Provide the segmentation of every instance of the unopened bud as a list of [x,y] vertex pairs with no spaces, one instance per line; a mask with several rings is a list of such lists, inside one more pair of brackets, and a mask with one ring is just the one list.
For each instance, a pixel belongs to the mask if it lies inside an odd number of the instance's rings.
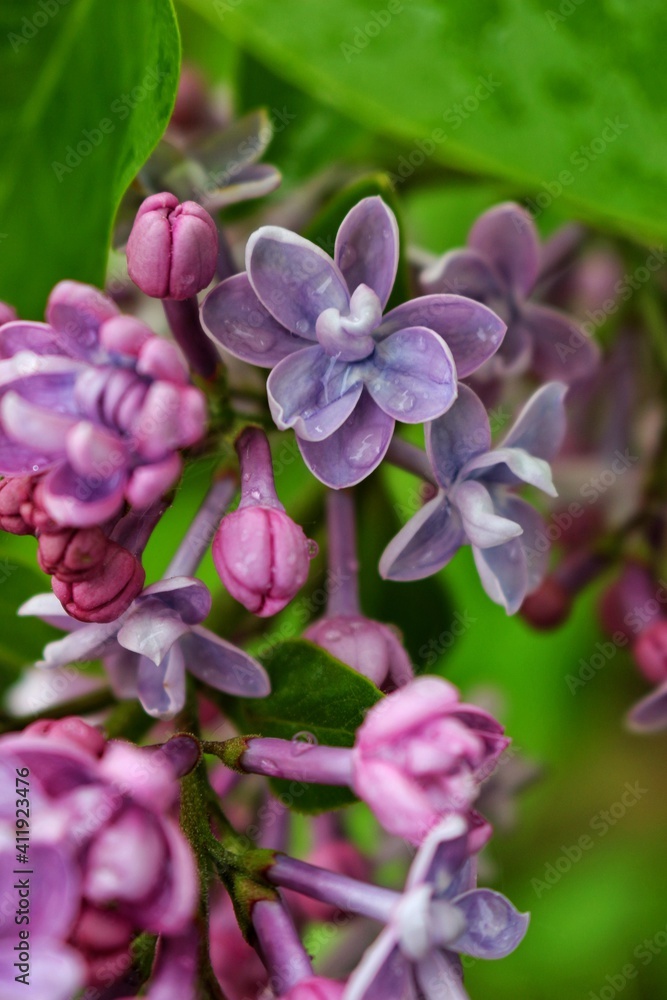
[[80,529],[66,529],[54,532],[45,532],[40,535],[37,554],[40,567],[47,574],[57,576],[62,582],[72,582],[89,577],[103,562],[108,546],[111,544],[99,526]]
[[193,297],[211,282],[216,270],[218,247],[218,235],[215,223],[206,210],[194,202],[188,201],[181,204],[175,196],[168,192],[151,196],[144,201],[137,214],[127,245],[128,272],[135,284],[150,297],[183,300]]
[[653,621],[638,637],[632,649],[634,659],[638,667],[649,681],[657,685],[667,680],[667,618],[661,617]]
[[94,575],[76,582],[65,582],[54,577],[52,584],[53,590],[68,614],[75,619],[89,623],[107,623],[115,621],[129,606],[142,589],[145,578],[145,572],[139,561],[131,552],[114,542],[109,541],[102,564]]

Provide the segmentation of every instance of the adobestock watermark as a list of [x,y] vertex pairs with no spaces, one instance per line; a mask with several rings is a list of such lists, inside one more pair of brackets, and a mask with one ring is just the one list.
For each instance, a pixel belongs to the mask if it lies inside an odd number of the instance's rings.
[[596,991],[591,990],[588,995],[587,1000],[613,1000],[623,991],[630,981],[636,979],[642,966],[646,967],[667,948],[667,927],[659,929],[651,938],[646,938],[635,947],[632,954],[639,964],[627,963],[616,973],[606,975],[604,984]]
[[[411,177],[419,167],[423,165],[449,137],[448,130],[436,126],[428,136],[415,140],[413,149],[409,153],[399,156],[395,171],[387,174],[393,186],[397,187]],[[477,84],[470,93],[443,112],[442,117],[450,132],[454,132],[477,111],[481,104],[489,98],[502,84],[490,74],[486,76],[479,76]]]
[[586,0],[562,0],[556,11],[551,9],[545,11],[545,16],[548,23],[552,30],[556,30],[557,26],[567,20]]
[[458,639],[464,635],[479,620],[466,611],[462,612],[457,611],[448,625],[438,636],[430,639],[428,643],[423,644],[418,651],[419,658],[426,667],[434,665],[446,650],[451,649]]
[[607,835],[648,792],[638,780],[633,783],[626,782],[618,799],[607,808],[599,810],[590,820],[589,827],[592,833],[583,833],[573,845],[561,845],[561,854],[554,860],[546,863],[541,877],[531,878],[531,886],[538,898],[558,884],[565,875],[569,873],[576,864],[595,847],[598,842]]
[[574,674],[567,674],[565,680],[570,692],[574,694],[596,676],[615,656],[619,649],[625,648],[632,643],[632,637],[636,636],[655,618],[658,613],[667,607],[667,582],[661,579],[654,597],[634,606],[623,617],[623,628],[614,632],[608,641],[596,643],[595,651],[588,659],[580,658],[578,671]]
[[27,44],[48,24],[53,20],[63,7],[67,6],[72,0],[38,0],[36,7],[31,14],[22,18],[19,30],[8,33],[7,38],[14,52],[18,52],[22,47]]
[[136,107],[146,100],[150,93],[156,90],[169,73],[156,66],[147,70],[141,82],[130,91],[121,95],[112,102],[109,108],[109,115],[102,118],[92,128],[84,128],[76,139],[65,148],[62,160],[52,160],[51,167],[60,183],[69,175],[102,144],[106,136],[115,132],[118,122],[124,122]]
[[[538,218],[568,188],[575,184],[579,175],[584,174],[629,127],[629,123],[622,122],[619,117],[605,118],[601,132],[587,143],[580,146],[570,154],[569,163],[574,169],[562,169],[555,178],[540,181],[541,191],[523,201],[535,219]],[[521,220],[517,217],[514,222],[517,227],[530,224]]]
[[405,11],[404,0],[390,0],[387,4],[378,10],[371,11],[367,22],[355,28],[351,42],[341,42],[340,50],[347,63],[364,51],[376,36],[389,26],[394,18]]

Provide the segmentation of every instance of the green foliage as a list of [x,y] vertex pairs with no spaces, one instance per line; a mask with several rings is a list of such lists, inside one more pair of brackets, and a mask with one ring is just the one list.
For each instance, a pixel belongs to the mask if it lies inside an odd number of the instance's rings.
[[[355,734],[366,713],[382,696],[372,683],[313,644],[302,640],[292,640],[273,646],[261,659],[271,678],[272,694],[266,699],[226,699],[229,713],[243,733],[286,739],[315,739],[318,744],[348,747],[353,746]],[[297,811],[317,812],[339,807],[354,801],[354,794],[343,788],[308,785],[286,781],[274,781],[274,790]]]
[[0,297],[17,306],[25,317],[40,318],[48,292],[59,279],[70,278],[101,284],[104,279],[110,230],[121,197],[158,140],[166,124],[173,104],[179,67],[179,40],[171,0],[115,0],[74,0],[51,15],[20,0],[6,0],[0,10],[0,35],[4,42],[0,64],[0,89],[3,95],[0,129],[3,161],[0,177]]
[[[0,557],[0,692],[4,690],[17,679],[22,668],[41,658],[42,650],[48,642],[60,637],[60,633],[37,619],[30,617],[16,617],[17,607],[34,595],[48,589],[49,584],[45,577],[31,566],[18,561],[11,552]],[[27,539],[20,539],[32,553],[34,543]]]

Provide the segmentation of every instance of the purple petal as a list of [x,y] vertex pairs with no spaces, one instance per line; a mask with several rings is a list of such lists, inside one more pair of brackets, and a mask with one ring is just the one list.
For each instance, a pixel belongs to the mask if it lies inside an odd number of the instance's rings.
[[126,482],[127,482],[125,470],[118,470],[108,478],[99,482],[99,477],[87,477],[79,475],[69,464],[63,464],[50,471],[43,481],[43,504],[48,514],[59,524],[80,527],[98,525],[113,517],[122,507]]
[[403,956],[398,947],[395,933],[392,927],[388,926],[364,954],[359,964],[348,980],[342,1000],[389,1000],[394,997],[398,1000],[417,1000],[412,981],[411,963]]
[[29,985],[27,991],[23,982],[16,982],[17,969],[13,966],[16,959],[16,953],[12,951],[0,957],[0,981],[3,985],[3,1000],[21,1000],[28,995],[31,1000],[71,1000],[86,983],[86,965],[80,953],[62,942],[47,940],[30,941],[34,951],[31,956]]
[[377,332],[382,337],[404,328],[418,326],[432,330],[445,340],[452,353],[459,378],[464,378],[473,373],[499,349],[505,335],[506,325],[497,315],[484,305],[462,296],[441,294],[419,297],[402,304],[387,314]]
[[148,658],[157,666],[163,661],[176,641],[189,630],[189,627],[177,613],[165,609],[157,599],[144,601],[140,606],[135,602],[118,633],[118,642],[124,649]]
[[426,447],[430,462],[438,483],[445,488],[449,488],[459,474],[464,465],[472,458],[487,451],[491,445],[491,431],[486,409],[473,390],[463,384],[458,384],[458,398],[448,412],[428,425],[425,430]]
[[401,530],[389,544],[382,555],[379,566],[380,574],[383,578],[398,581],[405,581],[423,578],[436,573],[448,563],[465,540],[465,536],[460,517],[445,495],[440,494],[426,504]]
[[491,494],[482,483],[472,480],[466,480],[456,485],[451,495],[452,502],[456,505],[467,537],[471,544],[482,549],[498,546],[521,534],[522,530],[519,525],[497,514]]
[[179,641],[183,653],[188,671],[212,687],[230,694],[246,697],[266,697],[270,692],[270,682],[264,668],[249,655],[201,626],[197,626]]
[[392,290],[398,266],[399,254],[399,232],[395,215],[379,196],[365,198],[350,210],[341,224],[336,238],[334,258],[347,284],[348,289],[352,292],[361,284],[367,285],[375,292],[384,308]]
[[185,666],[183,654],[178,643],[171,648],[159,666],[146,657],[140,657],[138,673],[138,697],[147,714],[160,719],[172,719],[185,705]]
[[138,678],[139,658],[137,654],[118,646],[110,652],[105,652],[104,659],[104,668],[115,696],[120,699],[136,699],[138,695],[137,690]]
[[178,576],[161,580],[145,588],[136,600],[136,604],[139,608],[145,601],[153,605],[157,599],[163,608],[176,614],[188,625],[198,624],[206,618],[211,609],[211,595],[206,585],[198,579],[185,576]]
[[226,279],[207,295],[201,306],[201,318],[204,327],[211,337],[217,341],[234,356],[258,366],[270,368],[295,351],[308,346],[310,341],[291,333],[283,326],[265,309],[253,290],[245,272]]
[[41,455],[32,448],[17,443],[0,429],[0,475],[10,476],[15,475],[27,475],[38,472],[43,472],[51,468],[58,459],[51,455]]
[[293,427],[300,438],[310,441],[321,441],[331,436],[350,416],[359,400],[363,389],[363,370],[359,366],[337,361],[329,356],[318,346],[312,346],[285,358],[272,371],[267,382],[267,391],[270,409],[276,425],[283,430]]
[[431,950],[423,959],[418,962],[416,969],[416,977],[424,1000],[470,1000],[463,986],[463,973],[461,965],[456,956],[451,952]]
[[204,208],[212,214],[228,206],[253,199],[266,196],[278,188],[282,180],[282,175],[276,168],[269,164],[260,163],[250,165],[234,174],[229,183],[219,188],[207,190],[203,193],[201,202]]
[[568,383],[590,375],[594,372],[600,360],[600,350],[598,344],[572,319],[565,314],[553,308],[529,303],[524,306],[521,316],[521,324],[527,331],[532,342],[532,369],[544,380],[556,379]]
[[246,248],[246,266],[250,282],[259,299],[279,323],[295,334],[314,338],[317,317],[327,308],[336,308],[340,313],[347,312],[349,305],[349,293],[344,279],[337,267],[324,251],[307,240],[281,227],[264,226],[251,236]]
[[482,585],[491,600],[505,608],[507,614],[514,614],[520,608],[528,591],[528,570],[526,557],[521,542],[522,538],[518,537],[495,547],[483,549],[473,546],[473,554]]
[[506,308],[507,290],[502,280],[484,256],[468,248],[448,252],[434,264],[423,272],[420,277],[420,284],[426,294],[451,294],[464,296],[487,305],[492,308],[496,305]]
[[566,421],[563,401],[568,387],[558,382],[553,382],[544,386],[532,395],[523,408],[502,444],[503,448],[520,448],[532,455],[550,461],[560,449],[566,431]]
[[112,480],[115,474],[113,470],[128,463],[127,449],[119,434],[113,431],[85,420],[71,422],[66,444],[67,457],[73,470],[82,477],[105,478],[104,473],[110,469]]
[[0,414],[4,431],[15,442],[25,447],[34,449],[36,455],[64,456],[68,434],[77,424],[76,418],[50,411],[27,401],[15,392],[9,391],[0,401]]
[[458,897],[455,902],[456,907],[464,913],[468,926],[466,931],[452,945],[453,949],[477,958],[498,959],[507,956],[516,949],[525,936],[530,918],[529,914],[522,914],[501,894],[488,889],[475,889]]
[[195,1000],[197,993],[196,987],[198,963],[198,937],[194,924],[180,936],[166,936],[159,939],[153,975],[147,994],[147,1000]]
[[120,314],[114,302],[95,287],[73,281],[61,281],[52,291],[47,304],[46,315],[47,322],[58,332],[63,347],[72,357],[88,357],[97,349],[99,328],[104,321]]
[[76,412],[76,402],[72,392],[77,376],[86,371],[87,366],[78,361],[65,357],[54,355],[42,355],[26,350],[21,351],[9,358],[0,361],[0,389],[13,389],[24,398],[37,405],[51,406],[61,412]]
[[162,461],[136,467],[131,474],[129,483],[126,490],[126,497],[131,506],[140,510],[145,510],[167,493],[170,488],[179,480],[183,465],[181,457],[177,453],[173,453]]
[[535,457],[521,448],[511,447],[502,447],[471,458],[462,471],[462,476],[472,476],[492,482],[501,482],[514,485],[521,483],[527,483],[554,497],[558,495],[553,482],[550,464],[543,459]]
[[450,815],[431,830],[420,847],[410,869],[405,888],[411,888],[418,884],[426,882],[434,885],[434,895],[449,897],[449,890],[453,878],[465,863],[469,855],[468,842],[468,825],[461,815]]
[[456,371],[451,353],[445,342],[430,330],[422,327],[414,327],[400,330],[378,343],[372,356],[363,365],[365,385],[370,395],[381,409],[394,419],[407,423],[422,423],[436,418],[451,407],[457,395]]
[[[79,863],[71,857],[65,847],[54,844],[35,842],[30,848],[30,867],[35,875],[31,880],[30,934],[43,938],[52,937],[67,940],[80,907],[81,880]],[[16,880],[12,873],[17,866],[13,853],[3,851],[0,855],[0,870],[3,886],[8,887]],[[5,936],[8,929],[7,923],[3,918],[0,922],[0,939]],[[16,927],[12,918],[10,927]]]
[[116,647],[116,634],[118,630],[118,622],[101,624],[87,624],[61,639],[47,644],[43,652],[43,660],[36,665],[46,668],[62,667],[72,663],[93,660],[104,655],[105,651]]
[[641,700],[629,711],[626,721],[630,729],[640,732],[655,732],[667,728],[667,682],[665,682],[655,690]]
[[378,407],[367,392],[363,392],[355,409],[343,424],[324,441],[315,442],[296,437],[303,459],[313,474],[324,483],[334,489],[346,488],[362,481],[380,464],[389,446],[395,425],[394,420]]
[[34,596],[20,606],[17,612],[18,616],[35,616],[59,629],[66,631],[76,630],[85,627],[83,623],[79,622],[67,615],[57,597],[51,591]]
[[517,204],[508,202],[499,205],[484,213],[472,227],[468,240],[468,245],[488,259],[512,289],[525,296],[531,291],[535,284],[539,272],[540,254],[539,242],[535,225],[531,215]]
[[29,351],[39,355],[61,355],[66,353],[61,344],[61,337],[47,324],[21,321],[15,321],[3,325],[0,329],[0,357],[9,358],[21,351]]
[[519,539],[525,556],[528,577],[527,586],[527,592],[531,593],[543,580],[549,566],[549,546],[544,544],[546,526],[542,517],[531,505],[521,498],[509,495],[496,499],[496,508],[499,513],[520,525],[523,529],[523,533]]

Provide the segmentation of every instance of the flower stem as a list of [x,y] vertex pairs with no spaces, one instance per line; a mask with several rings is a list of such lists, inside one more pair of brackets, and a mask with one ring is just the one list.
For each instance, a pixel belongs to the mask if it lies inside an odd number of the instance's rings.
[[344,912],[351,912],[384,922],[388,921],[394,908],[401,898],[401,894],[391,890],[377,886],[300,861],[283,854],[278,854],[274,863],[266,872],[267,878],[275,885],[292,890],[335,906]]
[[346,786],[350,784],[352,773],[352,751],[347,748],[313,745],[306,742],[256,737],[247,740],[245,750],[239,757],[237,762],[240,769],[246,772],[262,774],[267,776],[328,785]]
[[214,480],[197,514],[165,572],[165,578],[180,576],[191,576],[195,573],[211,542],[225,511],[236,493],[236,481],[234,475],[226,474]]
[[282,996],[300,982],[312,976],[313,972],[310,960],[301,942],[289,912],[280,900],[259,900],[252,909],[252,923],[257,936],[260,953],[270,975],[272,987],[276,996]]
[[199,317],[198,299],[194,296],[185,300],[163,299],[163,307],[175,341],[184,353],[189,364],[195,373],[206,379],[211,379],[215,376],[220,360],[215,347],[202,328]]
[[360,615],[358,576],[359,565],[356,548],[356,524],[353,494],[348,490],[329,490],[327,497],[327,513],[329,585],[327,603],[327,615]]
[[239,459],[241,472],[241,497],[240,508],[254,506],[269,506],[276,509],[285,510],[276,495],[271,451],[265,431],[256,426],[247,426],[237,439],[235,445]]

